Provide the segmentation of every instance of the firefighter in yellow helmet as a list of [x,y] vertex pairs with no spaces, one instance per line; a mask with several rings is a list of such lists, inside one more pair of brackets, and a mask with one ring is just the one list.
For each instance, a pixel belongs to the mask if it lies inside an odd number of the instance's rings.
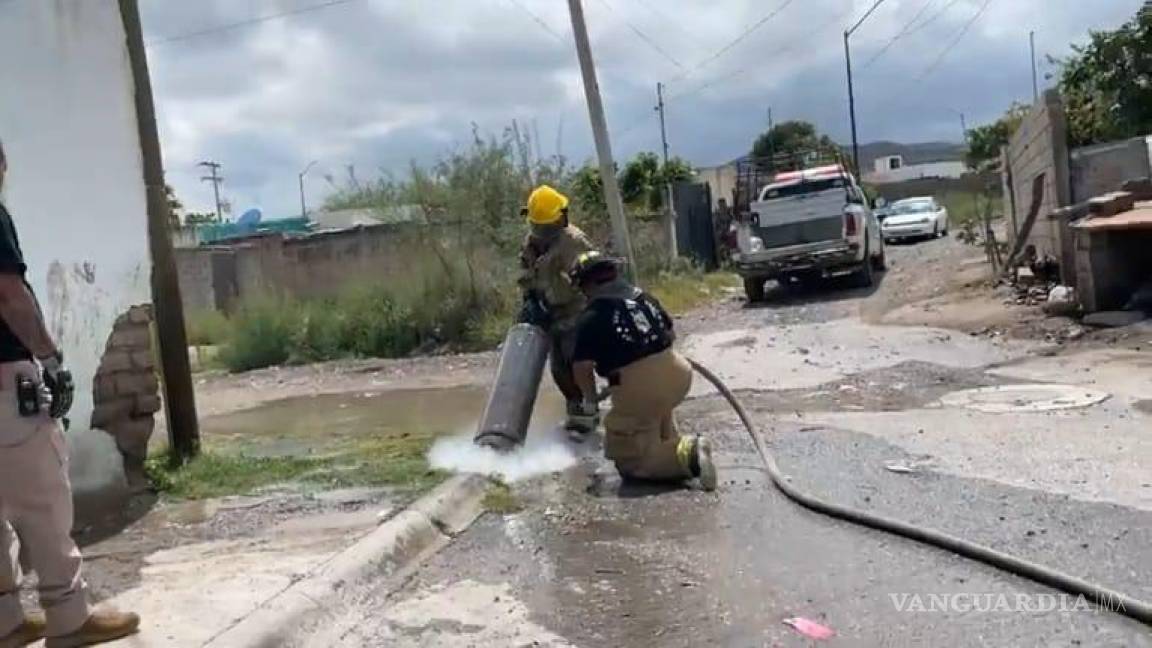
[[708,438],[678,434],[672,412],[686,397],[691,387],[692,370],[687,361],[672,348],[675,337],[672,319],[657,300],[626,281],[619,273],[619,262],[594,251],[581,254],[570,272],[570,282],[586,295],[587,305],[577,324],[573,371],[583,396],[582,413],[593,425],[598,415],[595,372],[609,381],[612,405],[605,419],[605,454],[624,478],[682,482],[696,477],[703,489],[711,491],[717,487],[717,475]]
[[584,295],[569,283],[567,274],[579,255],[593,247],[585,234],[569,222],[567,197],[548,185],[541,185],[532,191],[523,212],[530,228],[520,254],[522,272],[518,281],[524,300],[519,321],[538,325],[548,332],[552,341],[550,360],[551,372],[556,385],[566,399],[568,416],[566,427],[572,432],[583,435],[592,431],[578,415],[581,402],[581,393],[573,378],[571,357],[574,349],[574,329],[576,320],[584,308]]

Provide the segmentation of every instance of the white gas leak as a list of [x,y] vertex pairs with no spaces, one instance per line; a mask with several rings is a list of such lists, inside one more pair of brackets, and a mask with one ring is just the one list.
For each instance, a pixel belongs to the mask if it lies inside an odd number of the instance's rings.
[[441,439],[435,443],[429,452],[429,464],[437,469],[461,473],[472,473],[496,476],[509,483],[564,470],[577,464],[580,458],[589,449],[569,442],[563,430],[557,427],[530,430],[525,444],[508,452],[498,452],[492,449],[475,445],[471,432]]

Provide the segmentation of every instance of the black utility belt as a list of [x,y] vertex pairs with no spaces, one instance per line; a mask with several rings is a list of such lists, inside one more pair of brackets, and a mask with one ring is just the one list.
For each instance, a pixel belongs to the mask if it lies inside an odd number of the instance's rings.
[[35,382],[32,378],[24,375],[17,375],[15,385],[15,389],[19,415],[25,417],[30,417],[39,415],[42,409],[41,390],[41,386]]

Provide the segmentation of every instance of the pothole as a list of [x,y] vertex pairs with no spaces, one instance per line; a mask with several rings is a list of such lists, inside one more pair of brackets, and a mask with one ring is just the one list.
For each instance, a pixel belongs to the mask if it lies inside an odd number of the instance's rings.
[[952,392],[942,397],[940,401],[944,406],[970,409],[987,413],[1017,413],[1042,412],[1082,408],[1098,404],[1111,397],[1108,393],[1072,385],[1039,383],[1035,384],[1018,384],[991,386]]

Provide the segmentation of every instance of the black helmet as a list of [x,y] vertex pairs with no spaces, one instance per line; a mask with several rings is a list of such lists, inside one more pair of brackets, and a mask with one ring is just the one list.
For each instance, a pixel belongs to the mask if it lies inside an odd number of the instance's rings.
[[600,273],[607,274],[610,270],[614,276],[620,265],[620,261],[595,250],[581,253],[569,272],[569,279],[573,286],[579,286]]

